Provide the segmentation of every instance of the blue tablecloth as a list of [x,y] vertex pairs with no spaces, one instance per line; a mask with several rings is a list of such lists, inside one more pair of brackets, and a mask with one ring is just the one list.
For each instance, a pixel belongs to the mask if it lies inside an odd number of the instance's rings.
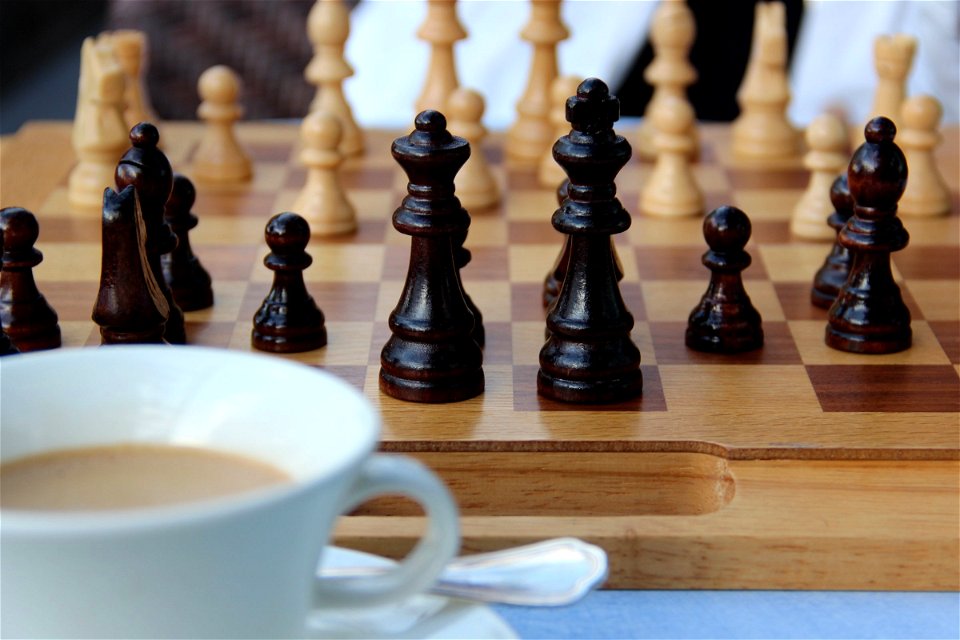
[[593,593],[576,605],[556,609],[498,606],[494,608],[524,639],[547,638],[556,639],[573,638],[594,639],[617,638],[811,638],[960,639],[960,593],[744,591],[602,591]]

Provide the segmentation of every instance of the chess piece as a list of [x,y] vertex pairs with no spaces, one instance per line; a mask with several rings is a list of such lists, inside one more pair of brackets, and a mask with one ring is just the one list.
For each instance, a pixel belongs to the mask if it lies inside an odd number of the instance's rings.
[[389,317],[391,336],[381,351],[380,388],[384,393],[403,400],[434,403],[464,400],[482,393],[484,386],[481,349],[473,337],[475,319],[465,302],[454,254],[453,243],[466,233],[471,219],[454,194],[455,175],[469,157],[470,149],[466,140],[451,135],[447,130],[444,115],[428,109],[417,116],[413,133],[393,141],[392,154],[409,177],[408,194],[393,215],[393,225],[399,232],[412,237],[410,266],[399,302]]
[[459,86],[456,69],[453,45],[468,36],[458,19],[456,9],[456,0],[427,0],[427,14],[417,33],[418,38],[430,43],[430,58],[423,89],[415,104],[418,113],[428,109],[439,110],[445,109],[450,95]]
[[516,165],[534,167],[553,142],[554,128],[550,121],[551,99],[551,86],[558,73],[557,44],[570,35],[560,16],[560,0],[531,0],[531,18],[520,33],[521,37],[533,45],[533,57],[526,87],[517,105],[517,118],[507,133],[505,148],[507,159]]
[[39,235],[39,228],[35,215],[19,206],[0,209],[0,230],[3,240],[0,273],[0,325],[3,331],[20,352],[24,352],[55,348],[61,346],[61,335],[57,315],[37,288],[32,269],[40,264],[43,258],[42,253],[34,247]]
[[911,317],[891,272],[890,253],[905,248],[910,237],[897,216],[897,203],[905,188],[908,173],[906,159],[894,140],[897,129],[892,121],[882,116],[870,121],[865,128],[866,141],[853,155],[848,170],[848,184],[854,203],[854,213],[839,234],[839,243],[851,252],[851,263],[848,277],[829,311],[825,339],[827,345],[838,350],[860,353],[876,354],[897,352],[909,348],[912,340]]
[[116,58],[114,49],[108,38],[85,38],[81,52],[81,66],[77,105],[72,135],[72,143],[79,162],[70,173],[68,184],[68,198],[71,205],[77,208],[95,210],[101,206],[103,190],[112,185],[116,164],[126,148],[128,128],[124,119],[124,74]]
[[756,161],[758,167],[770,166],[770,161],[789,161],[795,159],[800,151],[798,134],[787,118],[790,93],[787,75],[787,41],[784,3],[777,1],[756,3],[751,55],[737,98],[741,113],[732,125],[732,149],[735,160]]
[[198,180],[213,182],[249,182],[253,174],[251,161],[236,139],[233,124],[242,117],[243,109],[237,102],[240,90],[240,81],[234,70],[222,65],[216,65],[201,73],[198,83],[198,90],[202,101],[197,111],[198,115],[206,124],[203,137],[194,155],[192,176]]
[[695,350],[716,353],[738,353],[759,348],[764,344],[761,317],[744,289],[742,271],[751,264],[751,256],[743,249],[751,236],[751,223],[746,214],[735,207],[721,206],[710,213],[704,220],[703,233],[709,249],[702,257],[703,264],[711,271],[710,283],[707,290],[688,318],[685,340],[687,346]]
[[833,246],[820,269],[816,273],[811,291],[811,301],[814,305],[828,310],[847,278],[850,266],[850,253],[839,241],[839,234],[853,213],[854,204],[849,189],[846,171],[834,180],[830,190],[830,198],[834,210],[827,219],[827,223],[836,235]]
[[143,217],[139,195],[133,184],[128,184],[119,193],[109,188],[104,191],[102,210],[102,252],[100,285],[92,316],[93,321],[100,326],[101,344],[162,344],[169,307],[151,268],[147,250],[146,222]]
[[589,77],[578,88],[576,95],[568,99],[566,111],[573,130],[554,144],[555,159],[562,165],[570,180],[566,199],[553,215],[553,225],[557,230],[570,236],[570,257],[559,295],[547,314],[549,337],[540,352],[537,382],[538,393],[553,400],[582,403],[609,403],[636,397],[643,391],[639,352],[629,335],[635,321],[623,302],[617,281],[611,244],[612,235],[629,229],[631,218],[616,197],[615,176],[631,157],[630,143],[614,132],[613,125],[619,118],[619,103],[602,81]]
[[[689,54],[696,36],[696,26],[693,14],[684,0],[667,0],[659,4],[653,15],[650,30],[650,38],[655,56],[644,72],[644,78],[654,89],[638,131],[636,149],[641,158],[651,160],[657,158],[657,146],[654,138],[658,129],[651,116],[660,101],[667,97],[688,103],[687,88],[697,80],[697,71],[689,61]],[[689,137],[691,158],[697,158],[699,145],[696,129],[693,124],[685,134]]]
[[125,88],[124,99],[125,105],[124,118],[128,130],[140,122],[157,122],[158,118],[151,107],[145,87],[144,78],[148,56],[146,35],[142,31],[130,30],[118,30],[106,34],[112,43],[115,51],[117,60],[125,75]]
[[808,187],[793,209],[790,226],[791,233],[800,238],[811,240],[829,240],[836,238],[836,232],[824,223],[834,209],[830,200],[830,186],[838,174],[845,170],[849,158],[847,148],[847,132],[842,120],[834,114],[825,113],[812,120],[805,133],[808,150],[804,158],[804,165],[811,173]]
[[155,126],[149,123],[140,123],[131,130],[129,136],[132,147],[124,154],[116,168],[115,178],[118,190],[132,184],[137,192],[139,206],[146,229],[146,239],[145,243],[147,260],[157,285],[167,304],[166,322],[164,332],[164,339],[171,344],[185,344],[186,337],[182,310],[176,304],[164,278],[161,257],[175,249],[177,239],[164,219],[164,208],[172,190],[173,174],[169,161],[159,148],[159,133]]
[[483,152],[482,145],[487,133],[481,122],[484,110],[484,100],[480,94],[470,89],[458,88],[451,93],[447,105],[448,127],[451,133],[465,139],[470,145],[472,151],[468,159],[456,177],[456,194],[462,205],[471,213],[492,207],[500,201],[500,189]]
[[264,264],[275,273],[272,286],[254,317],[251,339],[253,347],[265,351],[280,353],[290,353],[307,351],[324,347],[327,342],[324,315],[307,291],[302,273],[312,262],[312,258],[305,250],[311,235],[310,227],[305,219],[295,213],[285,212],[272,216],[265,228],[265,236],[270,252],[264,259]]
[[454,261],[458,280],[463,296],[464,302],[475,320],[471,335],[475,342],[482,348],[485,344],[485,332],[482,314],[469,295],[463,285],[460,271],[467,266],[471,260],[472,256],[471,252],[464,247],[467,235],[467,228],[455,233],[451,237]]
[[344,156],[352,157],[362,154],[364,149],[363,133],[355,122],[352,111],[343,91],[343,81],[355,73],[344,57],[344,48],[350,31],[349,10],[343,0],[317,0],[308,15],[307,31],[314,48],[314,55],[304,72],[306,79],[317,88],[317,93],[310,106],[310,113],[319,111],[334,115],[340,120],[342,134],[338,149]]
[[903,195],[900,199],[898,210],[901,215],[920,216],[937,216],[949,214],[951,208],[950,192],[945,183],[936,161],[934,151],[943,138],[937,130],[942,114],[942,107],[937,99],[927,95],[918,95],[907,100],[902,106],[899,144],[905,155],[911,173]]
[[20,353],[20,351],[13,344],[5,332],[0,329],[0,357],[10,355],[14,355]]
[[306,116],[301,126],[302,149],[299,158],[307,168],[306,183],[292,206],[292,210],[304,217],[308,222],[314,235],[323,236],[341,235],[353,232],[357,227],[356,214],[340,182],[339,171],[343,158],[339,150],[342,134],[341,121],[333,114],[317,111]]
[[211,286],[211,278],[193,252],[189,240],[189,231],[197,226],[198,218],[191,210],[196,198],[196,191],[191,181],[182,174],[174,173],[172,190],[164,208],[164,219],[176,236],[176,245],[170,252],[161,256],[161,262],[164,279],[169,287],[176,305],[183,311],[192,311],[207,308],[213,305],[213,292]]
[[703,215],[704,210],[704,196],[694,176],[690,162],[693,142],[688,133],[694,127],[695,117],[693,109],[686,100],[670,96],[661,97],[650,115],[655,130],[654,141],[658,153],[655,166],[642,191],[639,202],[640,209],[648,215],[672,217]]
[[[911,69],[917,45],[916,38],[907,34],[879,35],[874,42],[874,63],[878,80],[869,118],[883,116],[898,123],[906,93],[906,81]],[[861,142],[858,135],[857,145]]]
[[[575,95],[577,88],[582,81],[580,77],[567,75],[556,78],[551,86],[551,107],[549,115],[549,119],[554,131],[554,138],[557,139],[570,132],[570,127],[566,120],[566,102],[569,97]],[[566,175],[561,166],[553,159],[552,146],[547,148],[542,157],[538,169],[538,178],[541,186],[555,189],[566,180]]]

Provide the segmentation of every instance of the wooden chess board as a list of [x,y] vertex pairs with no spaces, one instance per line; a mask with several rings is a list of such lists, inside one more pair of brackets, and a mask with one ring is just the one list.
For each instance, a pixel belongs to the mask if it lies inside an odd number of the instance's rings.
[[[761,171],[730,162],[726,127],[705,127],[701,162],[696,169],[710,208],[730,203],[746,211],[753,221],[752,266],[745,272],[746,288],[763,316],[766,344],[762,350],[738,356],[704,355],[684,347],[685,319],[705,289],[709,274],[699,261],[705,249],[699,219],[665,220],[637,215],[639,189],[651,166],[632,161],[618,177],[619,197],[634,216],[632,229],[615,239],[625,273],[622,293],[637,322],[633,335],[642,352],[644,395],[634,402],[602,407],[566,406],[538,398],[535,381],[544,326],[540,284],[561,247],[561,236],[550,227],[555,194],[539,186],[532,172],[506,168],[496,135],[486,149],[506,190],[501,207],[474,213],[467,244],[474,258],[462,273],[465,287],[485,317],[485,394],[451,406],[411,404],[383,396],[378,389],[379,352],[388,336],[387,317],[400,296],[410,243],[389,224],[403,194],[403,182],[388,150],[394,134],[369,132],[366,157],[349,162],[342,175],[360,219],[359,232],[347,238],[311,241],[314,264],[305,274],[309,289],[326,315],[330,343],[325,349],[286,357],[330,370],[360,388],[384,414],[382,450],[415,454],[443,476],[460,501],[465,553],[569,534],[595,542],[611,554],[611,587],[695,588],[957,589],[960,510],[960,218],[957,213],[958,137],[954,128],[939,151],[943,173],[954,193],[954,211],[946,219],[905,219],[911,245],[893,257],[895,272],[913,316],[914,347],[898,355],[864,356],[832,351],[823,342],[826,312],[809,304],[809,285],[829,246],[791,240],[787,220],[808,178],[800,165]],[[270,285],[263,229],[268,218],[291,204],[306,175],[296,160],[297,129],[294,125],[244,123],[238,135],[255,158],[257,176],[249,186],[216,187],[199,183],[192,246],[214,279],[215,307],[186,314],[190,342],[249,351],[252,316]],[[70,210],[66,180],[73,163],[69,123],[36,122],[2,143],[1,205],[26,207],[38,215],[44,262],[34,270],[39,286],[60,316],[65,346],[96,346],[100,336],[90,317],[98,286],[100,259],[100,213]],[[417,509],[401,500],[379,500],[342,520],[337,543],[391,555],[403,554],[422,529]],[[161,140],[175,168],[186,173],[201,130],[193,123],[165,123]]]

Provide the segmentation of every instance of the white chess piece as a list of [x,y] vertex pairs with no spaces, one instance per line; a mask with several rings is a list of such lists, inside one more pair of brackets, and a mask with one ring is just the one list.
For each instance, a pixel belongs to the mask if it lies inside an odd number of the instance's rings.
[[342,134],[342,124],[337,116],[321,112],[313,112],[304,119],[301,128],[302,149],[299,160],[307,167],[306,183],[292,206],[292,210],[308,221],[312,235],[323,236],[345,234],[354,231],[357,226],[355,210],[347,198],[339,179],[339,168],[344,158],[338,150]]
[[833,182],[840,173],[846,170],[849,160],[847,145],[848,135],[842,120],[838,116],[831,113],[824,113],[812,121],[806,132],[806,141],[809,149],[804,158],[804,165],[811,173],[810,180],[807,188],[795,206],[792,214],[790,226],[791,233],[797,237],[812,240],[835,240],[836,232],[825,222],[834,209],[830,199],[830,191]]
[[426,109],[443,110],[451,93],[459,86],[457,76],[453,45],[459,40],[466,38],[467,34],[457,17],[455,0],[428,0],[426,18],[417,32],[417,37],[429,43],[431,48],[429,65],[422,91],[415,106],[418,113]]
[[222,65],[218,65],[205,70],[198,80],[198,90],[202,101],[198,109],[198,116],[206,122],[203,136],[194,156],[192,176],[200,181],[221,182],[244,182],[253,178],[252,162],[236,140],[233,128],[236,121],[242,117],[243,109],[237,102],[240,91],[240,81],[234,70]]
[[[575,76],[560,76],[552,83],[551,94],[552,105],[550,115],[550,120],[555,129],[554,136],[554,141],[570,132],[571,127],[566,118],[566,100],[570,97],[575,95],[582,78]],[[555,189],[559,187],[567,177],[565,171],[552,156],[552,143],[542,156],[538,170],[538,180],[542,186]]]
[[756,5],[754,30],[750,58],[744,78],[736,96],[742,112],[732,124],[732,151],[735,159],[748,161],[760,168],[797,160],[800,152],[799,135],[787,118],[787,110],[790,100],[790,90],[786,71],[787,57],[787,44],[785,7],[782,2],[761,2]]
[[650,215],[670,217],[702,215],[705,207],[703,193],[695,179],[690,160],[692,142],[688,134],[695,121],[694,111],[687,101],[675,97],[667,96],[657,104],[651,115],[656,131],[654,141],[656,145],[657,159],[653,170],[641,193],[639,207],[643,212]]
[[551,86],[558,73],[557,44],[568,37],[569,32],[560,17],[560,0],[537,0],[529,3],[531,8],[530,20],[521,31],[521,38],[533,45],[533,56],[526,87],[517,104],[517,118],[507,133],[505,148],[507,159],[518,166],[536,167],[543,154],[553,143],[554,128],[550,121],[551,102]]
[[71,141],[79,161],[70,174],[68,182],[68,200],[72,206],[86,210],[98,210],[102,207],[104,189],[114,187],[116,166],[129,145],[129,131],[124,119],[124,100],[125,78],[109,38],[90,38],[83,41],[77,107]]
[[[653,88],[653,94],[648,104],[636,138],[637,155],[645,159],[654,159],[656,155],[654,136],[656,132],[650,117],[658,101],[669,95],[687,101],[687,88],[697,80],[697,72],[689,60],[689,53],[696,36],[696,25],[692,13],[684,0],[669,0],[660,3],[653,16],[650,32],[650,39],[655,53],[652,61],[644,72],[644,78]],[[695,127],[690,130],[695,158],[699,154],[699,145]]]
[[934,152],[943,138],[937,129],[943,112],[940,102],[934,97],[927,95],[919,95],[910,98],[903,103],[901,113],[901,124],[896,140],[906,157],[909,173],[905,191],[898,204],[898,213],[909,216],[935,216],[948,214],[951,209],[951,199],[949,190],[937,165]]
[[906,93],[906,80],[912,67],[917,44],[915,37],[903,34],[881,35],[875,40],[874,53],[874,62],[878,80],[869,120],[877,116],[887,117],[899,125],[900,112]]
[[117,30],[107,34],[113,44],[119,64],[123,70],[126,78],[125,91],[125,121],[128,128],[132,128],[140,122],[149,122],[156,125],[158,118],[150,104],[144,81],[148,57],[146,36],[142,31],[130,30]]
[[455,178],[455,192],[462,205],[471,213],[491,207],[499,202],[501,197],[500,189],[483,152],[482,143],[488,133],[481,122],[485,106],[483,98],[478,92],[470,89],[458,88],[449,96],[447,105],[448,129],[452,134],[462,137],[469,142],[471,150],[470,156]]
[[339,151],[348,157],[362,154],[364,149],[363,133],[356,123],[350,106],[346,99],[343,88],[343,81],[355,73],[343,55],[350,28],[349,10],[342,0],[317,0],[308,15],[307,26],[308,35],[314,47],[314,55],[304,72],[306,79],[318,89],[310,108],[310,112],[321,111],[335,115],[340,119],[343,132]]

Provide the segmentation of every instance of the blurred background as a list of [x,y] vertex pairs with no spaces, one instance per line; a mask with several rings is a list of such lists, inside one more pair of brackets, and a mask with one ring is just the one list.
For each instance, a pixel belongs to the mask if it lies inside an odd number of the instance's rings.
[[[2,0],[0,8],[0,133],[12,133],[30,119],[72,119],[75,109],[82,39],[107,29],[132,28],[147,32],[151,56],[146,76],[150,100],[162,119],[194,119],[199,101],[195,82],[205,68],[224,63],[238,71],[244,83],[242,102],[248,119],[302,118],[316,90],[302,76],[314,50],[306,34],[306,18],[314,0]],[[908,93],[931,92],[944,102],[945,122],[956,122],[960,97],[960,14],[957,2],[862,2],[785,0],[793,93],[791,116],[802,126],[825,108],[846,112],[855,120],[869,109],[875,80],[871,40],[879,33],[908,32],[921,38]],[[344,84],[360,125],[402,127],[412,119],[412,103],[421,89],[429,47],[414,34],[425,13],[425,2],[365,0],[348,2],[353,11],[346,57],[357,73]],[[638,0],[565,0],[562,16],[572,35],[558,47],[561,73],[604,78],[620,99],[623,116],[641,116],[652,91],[642,74],[654,55],[646,37],[655,2]],[[457,11],[469,37],[455,46],[460,84],[480,90],[487,99],[486,126],[504,129],[510,122],[529,69],[530,46],[517,35],[530,16],[527,0],[473,1],[460,2]],[[749,57],[755,1],[688,0],[698,28],[690,59],[700,77],[688,92],[700,121],[730,121],[739,113],[735,97]]]

